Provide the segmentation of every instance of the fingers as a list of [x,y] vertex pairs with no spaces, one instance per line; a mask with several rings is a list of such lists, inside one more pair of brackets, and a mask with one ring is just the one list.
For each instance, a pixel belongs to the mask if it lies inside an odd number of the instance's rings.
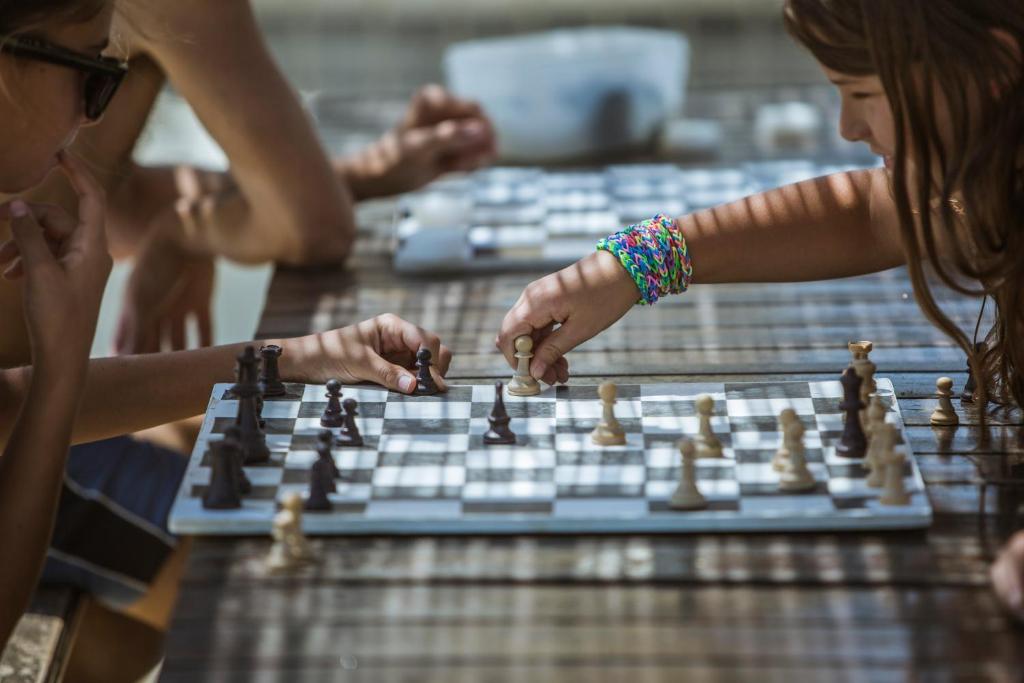
[[213,345],[213,331],[212,314],[210,308],[206,308],[196,312],[196,316],[199,338],[199,343],[201,347],[208,347]]
[[76,245],[97,244],[105,250],[106,246],[104,230],[106,207],[105,191],[85,167],[83,163],[67,151],[62,151],[59,157],[61,167],[78,196],[79,202],[78,210],[79,216],[79,224],[84,230],[80,233],[76,233],[72,238]]
[[419,89],[414,95],[403,125],[406,129],[435,124],[447,119],[458,118],[486,118],[480,106],[475,102],[458,98],[443,87],[437,84],[429,84]]
[[[443,379],[450,366],[452,355],[450,350],[441,344],[439,336],[392,314],[384,314],[367,322],[376,326],[387,348],[403,352],[413,359],[420,348],[427,348],[431,354],[431,373],[439,389],[447,391],[447,382]],[[411,371],[403,371],[413,378],[412,384],[407,388],[397,384],[393,386],[404,393],[411,393],[415,388],[415,377],[411,375]],[[386,379],[391,380],[390,376]]]
[[[74,231],[76,227],[75,221],[61,208],[56,205],[26,202],[22,200],[14,200],[0,205],[0,219],[9,221],[13,218],[12,205],[18,202],[27,207],[33,218],[42,229],[43,234],[51,253],[57,256],[61,253],[61,247],[63,243]],[[0,245],[0,266],[10,263],[11,279],[19,277],[22,271],[22,266],[12,263],[19,255],[18,243],[13,238]]]
[[15,265],[28,270],[56,266],[56,261],[47,242],[43,229],[35,219],[28,204],[21,200],[14,200],[10,206],[11,219],[10,224],[13,240],[20,256],[16,264],[12,264],[4,273],[4,278],[11,278]]

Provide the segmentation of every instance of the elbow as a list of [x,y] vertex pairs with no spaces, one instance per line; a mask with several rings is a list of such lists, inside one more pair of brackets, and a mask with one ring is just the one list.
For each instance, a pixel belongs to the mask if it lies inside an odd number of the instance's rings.
[[353,248],[356,234],[355,218],[353,212],[345,207],[324,205],[317,207],[307,207],[301,211],[293,212],[287,221],[285,232],[289,237],[289,245],[278,260],[288,265],[297,266],[341,266],[348,258]]

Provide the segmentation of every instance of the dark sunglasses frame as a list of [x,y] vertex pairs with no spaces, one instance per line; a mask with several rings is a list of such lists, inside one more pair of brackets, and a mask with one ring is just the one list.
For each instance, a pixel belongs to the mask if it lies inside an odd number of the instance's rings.
[[74,69],[85,74],[84,91],[85,116],[92,121],[96,121],[102,116],[128,71],[127,65],[119,60],[109,57],[89,57],[74,51],[35,38],[23,37],[13,37],[0,42],[0,51],[16,57],[34,60]]

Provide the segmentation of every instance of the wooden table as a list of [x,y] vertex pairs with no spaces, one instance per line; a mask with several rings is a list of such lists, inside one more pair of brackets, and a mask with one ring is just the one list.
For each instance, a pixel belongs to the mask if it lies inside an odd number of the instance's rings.
[[[848,339],[872,339],[880,375],[892,378],[936,514],[931,530],[911,533],[405,538],[331,538],[317,541],[325,561],[297,577],[266,579],[260,568],[269,538],[197,539],[168,643],[164,681],[360,680],[365,681],[594,681],[598,680],[793,681],[1019,680],[1024,671],[1022,633],[1003,617],[989,589],[987,574],[992,555],[1016,523],[1024,451],[1018,415],[998,415],[981,431],[975,412],[962,406],[959,429],[930,428],[935,378],[948,373],[961,389],[966,379],[963,356],[919,313],[904,273],[898,272],[825,283],[700,287],[650,309],[639,310],[570,355],[575,382],[593,384],[608,376],[622,382],[835,378],[848,362]],[[457,355],[449,376],[466,382],[506,376],[508,369],[492,347],[498,323],[533,274],[498,275],[441,281],[402,279],[391,271],[385,238],[367,234],[347,271],[279,271],[273,281],[258,336],[294,335],[345,325],[388,310],[437,331]],[[945,296],[941,301],[961,325],[973,328],[978,303]],[[388,207],[368,208],[363,223],[386,223]]]

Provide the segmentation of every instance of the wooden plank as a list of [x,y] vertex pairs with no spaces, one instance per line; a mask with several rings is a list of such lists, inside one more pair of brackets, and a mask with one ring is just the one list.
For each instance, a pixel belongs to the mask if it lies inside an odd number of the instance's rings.
[[[338,581],[351,582],[463,581],[529,583],[571,582],[575,583],[708,582],[825,585],[987,585],[988,549],[977,536],[978,527],[971,518],[943,515],[927,533],[827,534],[746,534],[637,536],[469,537],[464,539],[439,537],[319,538],[314,541],[324,561],[300,575],[299,586]],[[270,542],[267,538],[241,538],[228,543],[220,539],[196,539],[186,583],[258,583],[264,586],[292,584],[291,579],[266,576],[263,564]]]
[[0,653],[0,683],[55,683],[62,680],[70,652],[76,637],[83,604],[80,594],[69,588],[43,588],[35,593],[29,608],[19,621],[12,635]]

